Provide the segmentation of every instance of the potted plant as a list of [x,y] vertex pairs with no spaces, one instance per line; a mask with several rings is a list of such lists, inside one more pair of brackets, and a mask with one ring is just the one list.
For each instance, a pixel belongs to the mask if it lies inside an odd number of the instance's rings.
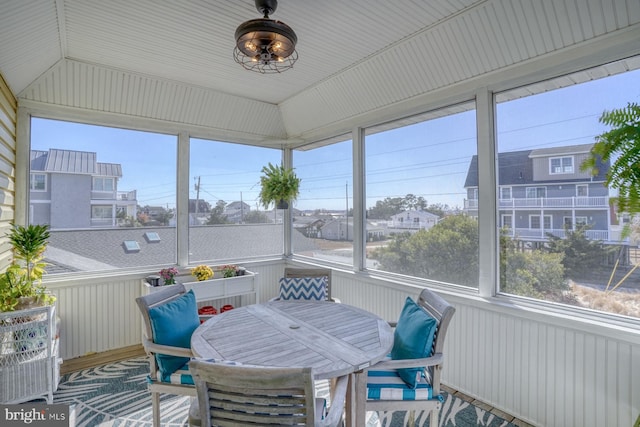
[[277,166],[270,163],[263,167],[261,171],[263,175],[260,178],[261,190],[259,196],[260,202],[267,210],[272,202],[277,208],[282,209],[288,208],[288,203],[294,201],[299,194],[299,187],[301,180],[297,176],[292,168],[286,168],[282,165]]
[[214,277],[214,272],[209,266],[205,265],[198,265],[191,270],[191,275],[195,277],[198,281],[203,281],[208,280]]
[[43,261],[50,234],[47,225],[31,225],[25,226],[15,225],[8,236],[10,242],[13,248],[13,262],[0,277],[0,311],[11,311],[24,309],[33,306],[54,304],[55,298],[41,284],[42,277],[45,272],[46,263]]

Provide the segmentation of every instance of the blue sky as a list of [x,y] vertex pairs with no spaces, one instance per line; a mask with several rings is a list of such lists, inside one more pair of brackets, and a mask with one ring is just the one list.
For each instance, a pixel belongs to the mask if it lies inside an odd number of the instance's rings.
[[[465,194],[463,187],[470,159],[476,152],[475,113],[471,110],[465,112],[367,136],[366,143],[367,208],[386,197],[402,197],[409,193],[423,197],[430,203],[447,204],[452,207],[463,207]],[[591,143],[596,135],[607,129],[597,121],[603,111],[626,106],[628,102],[640,103],[640,71],[636,70],[609,78],[498,104],[497,119],[498,150],[502,152],[547,147]],[[35,118],[32,127],[32,148],[43,150],[54,148],[96,152],[98,161],[122,164],[123,176],[119,183],[119,191],[137,190],[139,205],[158,205],[175,208],[177,136],[40,119]],[[200,197],[213,205],[219,200],[229,202],[242,199],[254,209],[257,205],[260,170],[267,162],[280,163],[280,150],[193,139],[191,143],[190,198],[196,198],[195,184],[200,177]],[[294,152],[294,165],[302,181],[300,197],[294,206],[300,209],[323,209],[338,210],[352,207],[352,155],[351,140],[307,151]]]

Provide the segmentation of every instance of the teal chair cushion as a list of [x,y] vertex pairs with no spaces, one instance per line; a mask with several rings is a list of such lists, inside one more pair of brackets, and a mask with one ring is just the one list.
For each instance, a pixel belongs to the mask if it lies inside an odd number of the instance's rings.
[[[394,344],[391,353],[391,358],[396,360],[407,359],[425,358],[431,355],[434,337],[438,322],[408,296],[398,321],[394,334]],[[403,369],[399,369],[398,373],[408,386],[415,389],[417,385],[424,373],[424,368],[407,368]]]
[[[149,313],[153,335],[153,341],[158,344],[176,347],[189,348],[192,334],[200,323],[198,315],[195,295],[191,289],[185,294],[166,304],[150,308]],[[181,357],[159,354],[155,354],[159,369],[163,376],[169,375],[185,365],[190,359],[185,357]]]

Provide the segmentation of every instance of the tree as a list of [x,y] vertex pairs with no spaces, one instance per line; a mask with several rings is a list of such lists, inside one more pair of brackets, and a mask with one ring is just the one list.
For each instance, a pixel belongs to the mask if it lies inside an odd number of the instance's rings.
[[244,222],[248,224],[256,224],[261,223],[259,224],[269,223],[269,219],[267,215],[265,213],[258,211],[250,211],[244,215]]
[[377,200],[376,205],[368,210],[368,218],[373,219],[381,219],[386,220],[390,219],[392,215],[402,212],[404,208],[404,202],[403,198],[397,197],[394,198],[386,197],[383,201]]
[[224,200],[218,200],[214,208],[212,208],[208,219],[206,223],[208,225],[227,224],[229,222],[224,214],[226,203]]
[[545,250],[551,253],[558,253],[563,255],[562,262],[564,266],[566,276],[572,278],[589,278],[615,248],[605,249],[602,242],[588,239],[586,233],[588,226],[583,225],[574,230],[565,228],[565,238],[560,238],[549,233],[547,235],[549,240]]
[[404,233],[395,235],[387,247],[379,248],[373,255],[378,261],[383,269],[408,275],[470,286],[478,286],[478,223],[468,216],[458,215],[445,218],[429,230],[420,230],[414,234]]
[[559,301],[565,300],[565,293],[569,288],[565,276],[563,263],[564,253],[547,253],[537,250],[524,252],[517,250],[515,242],[508,234],[507,229],[502,229],[500,233],[500,291],[511,294],[540,299],[547,299]]
[[600,159],[605,162],[617,158],[606,173],[604,185],[618,190],[617,204],[619,212],[626,212],[631,214],[640,213],[640,105],[633,103],[628,103],[627,107],[604,112],[600,118],[601,123],[612,126],[612,129],[597,136],[589,157],[581,165],[581,170],[588,170],[595,175],[599,173]]

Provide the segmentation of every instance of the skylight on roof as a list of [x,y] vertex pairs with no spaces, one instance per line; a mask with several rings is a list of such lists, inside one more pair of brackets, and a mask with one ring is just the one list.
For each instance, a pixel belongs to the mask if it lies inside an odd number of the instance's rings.
[[125,250],[127,253],[132,252],[138,252],[140,251],[140,247],[137,241],[131,240],[125,240],[123,243]]
[[144,236],[147,242],[150,243],[156,243],[161,241],[159,234],[156,232],[145,232]]

